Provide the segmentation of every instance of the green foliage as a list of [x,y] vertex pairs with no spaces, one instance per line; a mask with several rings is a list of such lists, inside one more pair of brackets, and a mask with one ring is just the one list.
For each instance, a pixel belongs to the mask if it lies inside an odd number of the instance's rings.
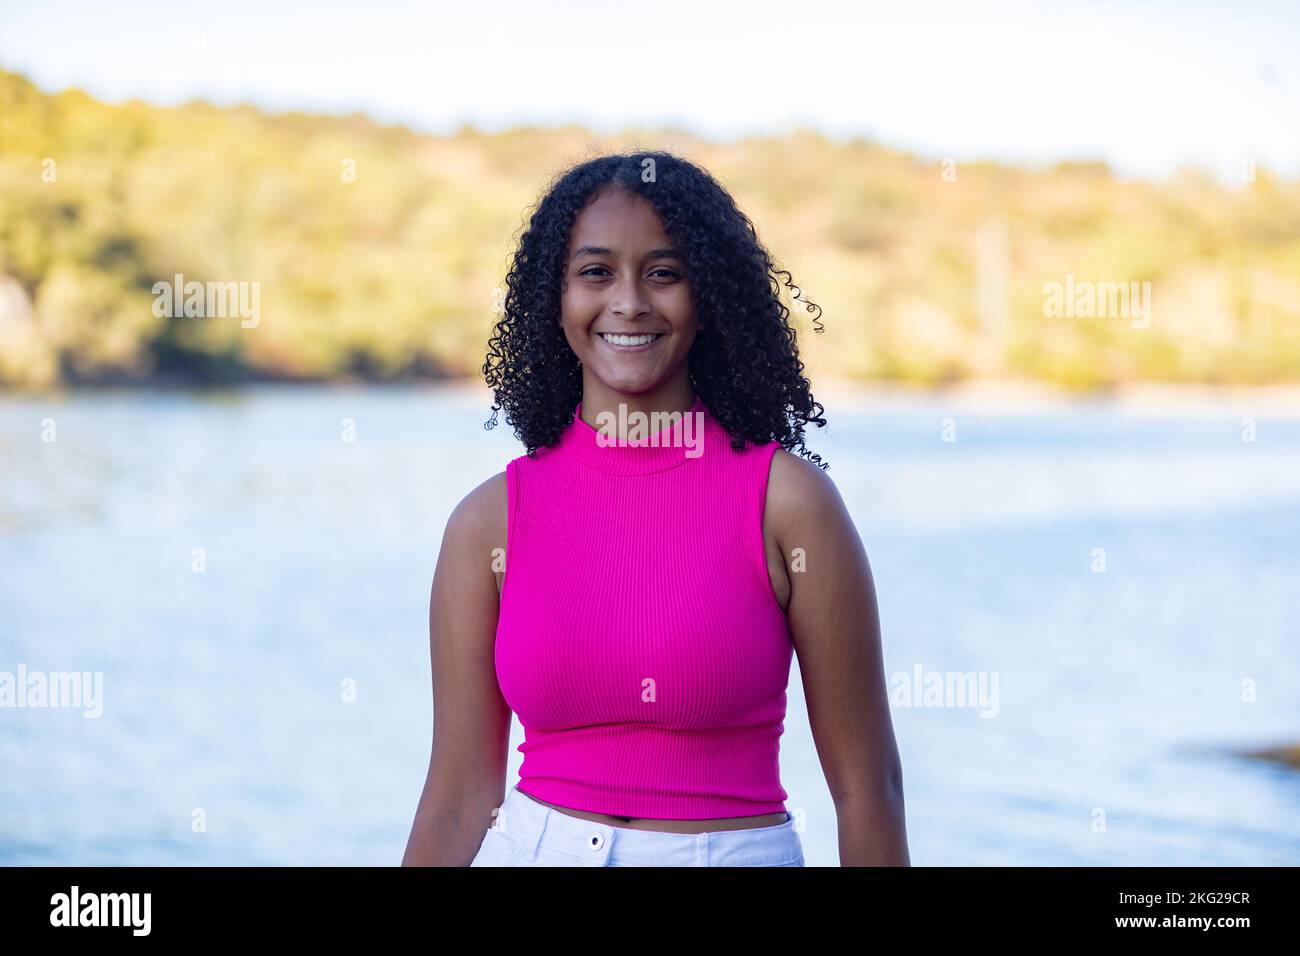
[[[783,266],[824,310],[825,335],[810,335],[807,316],[795,313],[810,371],[930,384],[979,375],[1026,375],[1085,389],[1131,380],[1274,382],[1300,379],[1300,186],[1259,169],[1254,182],[1230,190],[1191,170],[1163,183],[1121,183],[1100,162],[1064,163],[1036,172],[981,162],[945,167],[859,140],[839,145],[805,129],[780,138],[715,145],[675,132],[602,141],[575,127],[429,136],[355,116],[269,115],[250,107],[106,105],[76,90],[47,96],[19,75],[0,71],[0,382],[18,388],[100,381],[374,378],[479,374],[511,245],[539,192],[558,167],[599,150],[666,145],[703,163],[731,189]],[[1044,305],[1044,285],[1070,275],[1079,281],[1152,283],[1151,325],[1137,329],[1124,317],[1051,317]],[[189,281],[258,283],[261,321],[246,328],[237,317],[157,317],[153,287],[179,273]]]

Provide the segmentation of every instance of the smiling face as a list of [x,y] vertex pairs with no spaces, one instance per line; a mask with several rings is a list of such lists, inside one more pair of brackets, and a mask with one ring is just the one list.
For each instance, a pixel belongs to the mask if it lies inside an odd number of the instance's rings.
[[606,406],[632,394],[659,404],[690,406],[689,370],[686,359],[697,332],[697,323],[690,285],[683,264],[652,205],[643,198],[616,188],[603,190],[577,217],[572,227],[561,302],[561,322],[567,341],[583,365],[584,395],[594,399],[584,404]]

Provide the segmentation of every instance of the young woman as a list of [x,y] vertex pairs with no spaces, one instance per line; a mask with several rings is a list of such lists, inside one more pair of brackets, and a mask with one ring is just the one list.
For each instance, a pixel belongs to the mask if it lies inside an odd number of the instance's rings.
[[[435,721],[431,760],[403,865],[803,866],[803,852],[777,766],[791,659],[797,652],[816,748],[835,805],[841,865],[908,865],[901,769],[888,706],[873,582],[866,555],[839,494],[803,441],[804,423],[826,424],[805,380],[779,284],[795,287],[762,246],[750,221],[709,173],[668,152],[648,152],[587,160],[556,177],[519,240],[484,373],[506,417],[528,452],[464,497],[448,521],[431,588],[430,631]],[[519,781],[505,790],[512,710],[525,730]]]

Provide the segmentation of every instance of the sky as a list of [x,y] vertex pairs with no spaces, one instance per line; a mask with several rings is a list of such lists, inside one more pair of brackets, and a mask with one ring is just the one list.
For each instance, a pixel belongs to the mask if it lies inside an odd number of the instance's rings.
[[0,67],[22,73],[49,93],[74,86],[112,103],[134,98],[167,105],[198,98],[225,105],[248,101],[267,109],[366,114],[428,132],[452,132],[465,122],[490,132],[516,125],[582,124],[600,135],[670,125],[720,142],[807,126],[839,141],[859,136],[937,160],[991,159],[1031,164],[1102,159],[1122,176],[1162,177],[1193,164],[1226,181],[1238,180],[1246,160],[1291,176],[1300,175],[1300,2],[987,2],[981,3],[656,0],[652,3],[522,0],[404,3],[387,0],[303,3],[247,2],[0,0]]

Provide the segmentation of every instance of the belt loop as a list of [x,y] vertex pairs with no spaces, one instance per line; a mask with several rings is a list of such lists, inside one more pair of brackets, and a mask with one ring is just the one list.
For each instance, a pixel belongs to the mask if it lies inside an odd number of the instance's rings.
[[529,861],[535,860],[538,848],[551,817],[553,810],[549,807],[542,807],[543,812],[538,815],[538,821],[536,827],[530,827],[524,838],[524,853]]
[[518,789],[516,784],[507,795],[506,805],[501,812],[510,814],[507,823],[513,836],[522,843],[521,857],[531,861],[535,859],[538,846],[550,814],[550,808],[533,800]]

